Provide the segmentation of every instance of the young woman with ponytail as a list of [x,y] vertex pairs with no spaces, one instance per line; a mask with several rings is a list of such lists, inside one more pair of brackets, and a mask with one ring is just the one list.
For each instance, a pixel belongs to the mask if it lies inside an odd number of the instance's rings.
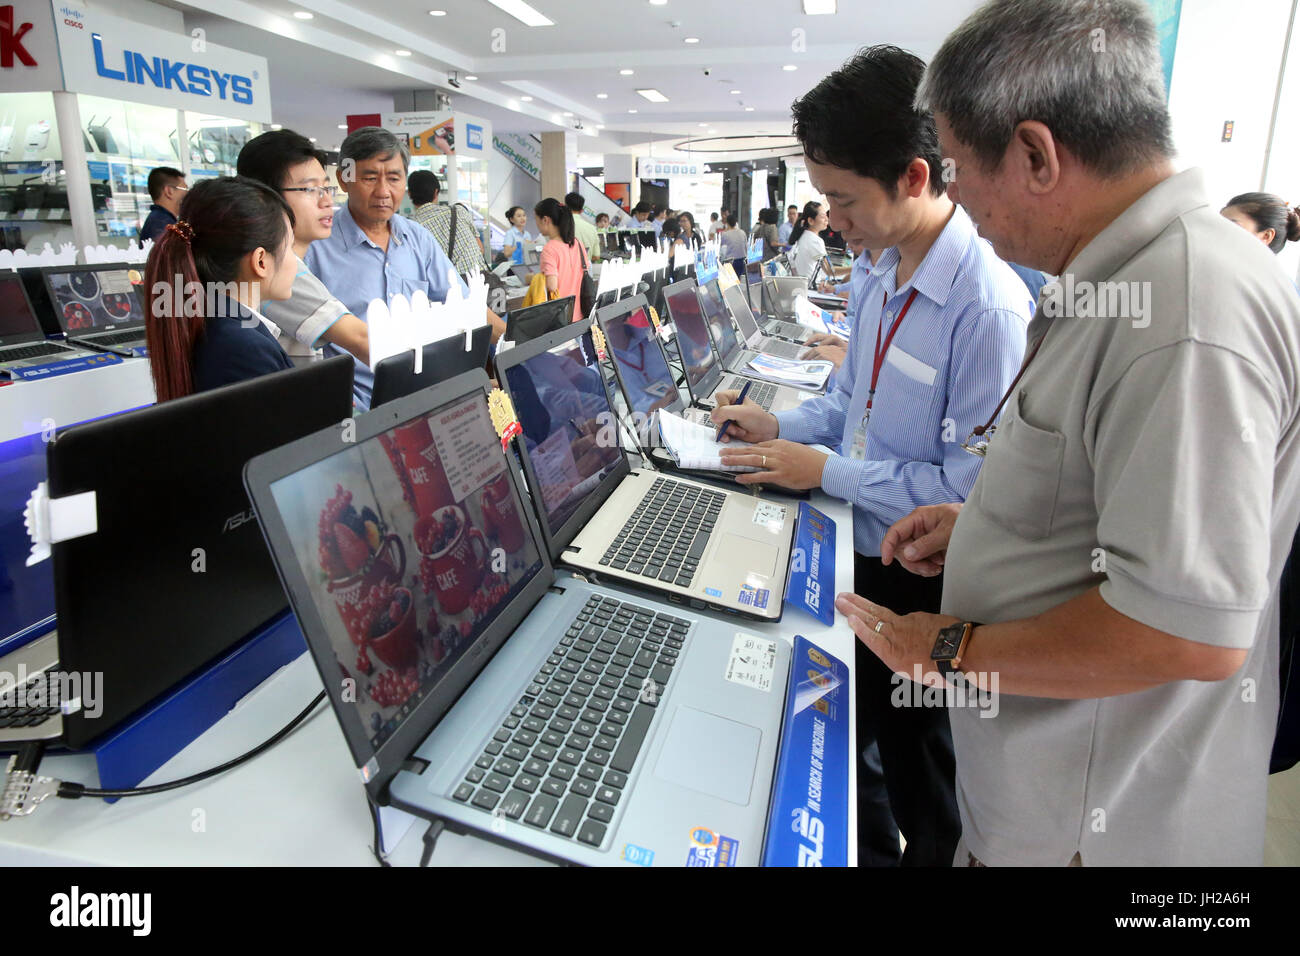
[[1276,254],[1282,252],[1288,242],[1300,241],[1300,211],[1292,207],[1279,196],[1261,192],[1252,192],[1235,196],[1221,211],[1222,215],[1253,234],[1263,242]]
[[549,240],[543,248],[540,258],[540,270],[546,278],[546,287],[551,298],[575,297],[573,321],[579,321],[584,317],[581,306],[581,292],[583,275],[589,265],[583,244],[575,240],[573,213],[560,201],[548,197],[535,205],[534,214],[540,234]]
[[296,271],[296,260],[292,253],[294,216],[282,197],[264,184],[251,179],[236,177],[204,180],[191,188],[182,203],[178,222],[167,227],[152,248],[144,277],[150,298],[145,333],[158,403],[292,367],[288,357],[261,319],[258,309],[263,300],[289,299]]

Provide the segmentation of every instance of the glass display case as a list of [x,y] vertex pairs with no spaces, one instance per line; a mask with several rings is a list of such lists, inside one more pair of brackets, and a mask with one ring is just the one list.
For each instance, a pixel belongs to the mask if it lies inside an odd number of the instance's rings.
[[0,247],[12,250],[25,249],[38,252],[47,241],[54,248],[72,240],[72,230],[60,141],[55,117],[53,95],[50,91],[0,94]]

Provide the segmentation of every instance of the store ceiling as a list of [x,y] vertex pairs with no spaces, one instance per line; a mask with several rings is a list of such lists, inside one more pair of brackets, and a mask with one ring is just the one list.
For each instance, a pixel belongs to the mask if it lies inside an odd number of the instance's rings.
[[[734,3],[632,0],[531,0],[531,6],[556,22],[553,26],[529,27],[485,0],[388,0],[381,6],[350,0],[263,0],[163,0],[163,4],[183,12],[187,31],[202,26],[211,41],[262,55],[269,60],[275,121],[317,137],[320,146],[334,147],[344,134],[337,128],[347,113],[391,111],[395,92],[439,88],[451,94],[454,107],[489,119],[497,130],[533,133],[582,126],[578,150],[585,156],[611,152],[666,152],[684,138],[789,133],[789,103],[861,46],[888,40],[927,57],[980,0],[840,0],[834,15],[805,16],[799,0],[738,0]],[[668,102],[651,103],[637,89],[658,89]],[[310,20],[295,18],[294,12],[311,12]],[[461,82],[458,90],[447,82],[452,74]]]

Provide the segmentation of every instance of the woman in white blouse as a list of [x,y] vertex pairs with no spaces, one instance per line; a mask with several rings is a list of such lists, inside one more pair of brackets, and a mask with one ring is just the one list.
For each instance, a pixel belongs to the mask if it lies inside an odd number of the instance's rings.
[[818,233],[827,228],[829,221],[828,214],[819,202],[807,202],[795,223],[790,235],[791,250],[788,256],[793,272],[806,278],[810,276],[817,265],[826,255],[825,243]]

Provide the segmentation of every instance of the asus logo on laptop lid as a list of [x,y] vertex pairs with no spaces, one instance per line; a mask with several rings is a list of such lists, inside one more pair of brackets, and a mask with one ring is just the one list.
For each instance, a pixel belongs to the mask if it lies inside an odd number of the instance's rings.
[[238,528],[247,523],[255,521],[255,514],[254,510],[250,509],[245,512],[237,513],[227,518],[222,530],[222,534]]

